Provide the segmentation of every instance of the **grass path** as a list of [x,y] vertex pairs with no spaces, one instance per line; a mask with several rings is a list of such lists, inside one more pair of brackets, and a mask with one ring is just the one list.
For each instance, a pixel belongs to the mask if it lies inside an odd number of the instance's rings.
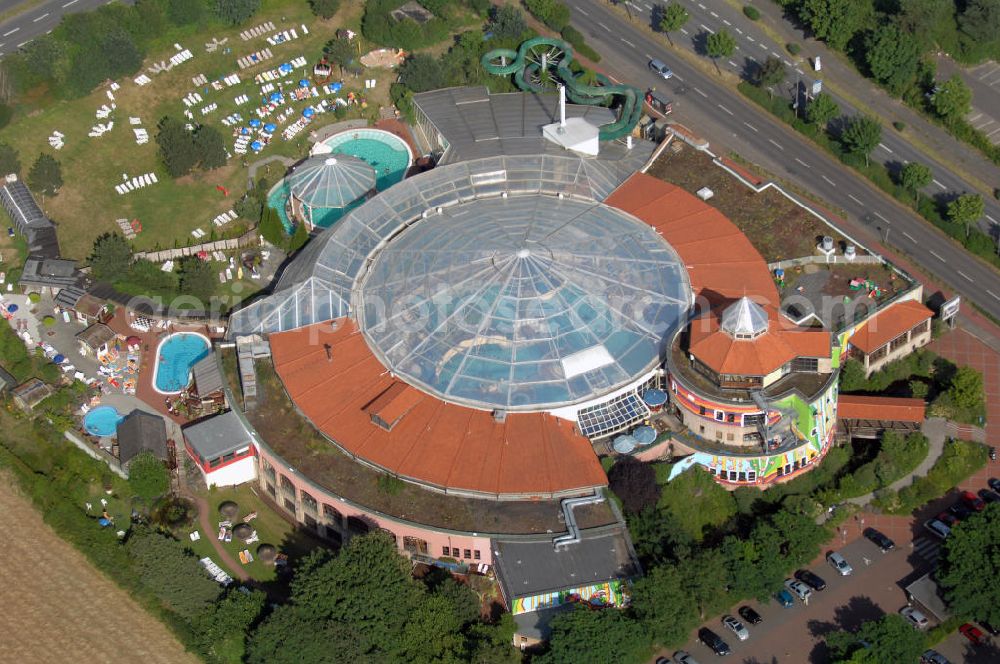
[[144,610],[113,582],[97,570],[77,551],[46,524],[30,502],[13,488],[14,478],[0,475],[0,513],[4,514],[7,531],[4,580],[0,587],[0,632],[4,635],[2,660],[24,664],[73,661],[80,663],[143,662],[147,664],[182,664],[200,661],[185,650],[165,626]]

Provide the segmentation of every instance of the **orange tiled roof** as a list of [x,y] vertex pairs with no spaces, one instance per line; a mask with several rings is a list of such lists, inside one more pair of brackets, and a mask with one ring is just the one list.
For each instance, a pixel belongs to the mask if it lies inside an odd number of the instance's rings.
[[920,323],[932,317],[934,312],[921,303],[913,300],[907,300],[892,305],[888,308],[879,312],[862,325],[849,339],[851,345],[857,348],[866,354],[873,352]]
[[677,186],[643,173],[635,173],[617,188],[605,202],[637,217],[657,230],[676,250],[686,265],[695,295],[705,298],[714,306],[727,303],[746,295],[761,305],[779,306],[779,296],[766,262],[742,231],[718,210]]
[[889,420],[896,421],[922,423],[925,417],[925,403],[922,399],[881,397],[840,394],[838,401],[838,418],[845,419]]
[[693,321],[690,328],[689,351],[705,364],[720,374],[766,376],[796,357],[829,357],[831,352],[830,335],[826,330],[814,328],[785,327],[781,323],[775,310],[769,309],[769,331],[752,340],[736,340],[720,328],[719,318],[711,313],[700,319]]
[[720,330],[717,315],[711,313],[691,327],[690,349],[699,359],[719,373],[749,375],[766,375],[795,357],[828,357],[831,353],[829,332],[797,327],[778,314],[779,295],[766,262],[742,231],[717,209],[677,186],[646,174],[635,173],[614,191],[606,202],[635,216],[655,228],[678,253],[687,267],[694,292],[716,309],[746,295],[766,309],[770,319],[769,332],[753,340],[736,341]]
[[[545,495],[606,485],[608,481],[588,440],[577,433],[572,423],[545,413],[510,413],[503,422],[496,421],[490,412],[450,404],[422,392],[394,378],[374,356],[353,320],[344,318],[335,331],[329,322],[269,335],[274,366],[292,400],[318,429],[352,454],[399,475],[436,486],[492,494]],[[371,421],[372,413],[394,426],[388,432]]]

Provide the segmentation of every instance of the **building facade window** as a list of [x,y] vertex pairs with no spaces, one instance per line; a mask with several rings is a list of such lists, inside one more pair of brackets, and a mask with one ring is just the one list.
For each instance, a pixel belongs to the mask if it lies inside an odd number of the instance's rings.
[[473,552],[473,556],[474,560],[480,560],[481,558],[481,554],[480,550],[474,550]]
[[283,492],[290,495],[290,496],[294,497],[295,493],[295,489],[293,484],[286,475],[280,475],[280,487]]
[[300,494],[303,505],[306,510],[313,513],[317,512],[317,501],[312,495],[307,492],[303,490]]
[[791,372],[812,373],[818,373],[818,368],[819,362],[818,358],[800,357],[791,360]]
[[463,553],[464,553],[463,559],[470,559],[471,557],[471,550],[469,549],[464,549]]
[[325,504],[323,506],[323,513],[326,520],[329,523],[339,527],[343,525],[343,515],[335,508],[329,505]]
[[272,498],[276,497],[276,493],[275,486],[271,483],[266,483],[266,490],[272,497]]
[[445,557],[449,556],[450,552],[450,550],[449,546],[445,545],[443,546],[442,547],[442,556],[446,556]]
[[452,557],[457,558],[459,557],[459,549],[454,547],[451,549],[452,555]]
[[284,506],[286,510],[293,514],[297,513],[296,512],[296,507],[294,501],[286,497],[283,501]]
[[428,544],[425,540],[411,536],[405,536],[403,539],[403,549],[412,553],[427,554],[428,550]]

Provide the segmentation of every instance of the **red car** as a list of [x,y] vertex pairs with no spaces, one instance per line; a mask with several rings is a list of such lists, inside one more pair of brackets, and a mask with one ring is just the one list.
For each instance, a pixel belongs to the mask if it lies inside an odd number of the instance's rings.
[[938,515],[936,518],[946,524],[950,528],[957,524],[960,521],[957,517],[946,511]]
[[960,633],[964,636],[974,645],[982,645],[985,641],[985,636],[981,630],[975,626],[969,623],[965,623],[959,629]]
[[985,508],[985,502],[976,494],[970,491],[963,491],[961,495],[962,502],[968,507],[976,511],[983,511]]

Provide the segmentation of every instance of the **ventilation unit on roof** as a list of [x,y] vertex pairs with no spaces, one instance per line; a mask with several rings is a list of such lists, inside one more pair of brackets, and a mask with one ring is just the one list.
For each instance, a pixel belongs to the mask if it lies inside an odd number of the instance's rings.
[[495,409],[492,414],[495,421],[499,423],[504,423],[506,419],[507,415],[507,411],[504,409]]

